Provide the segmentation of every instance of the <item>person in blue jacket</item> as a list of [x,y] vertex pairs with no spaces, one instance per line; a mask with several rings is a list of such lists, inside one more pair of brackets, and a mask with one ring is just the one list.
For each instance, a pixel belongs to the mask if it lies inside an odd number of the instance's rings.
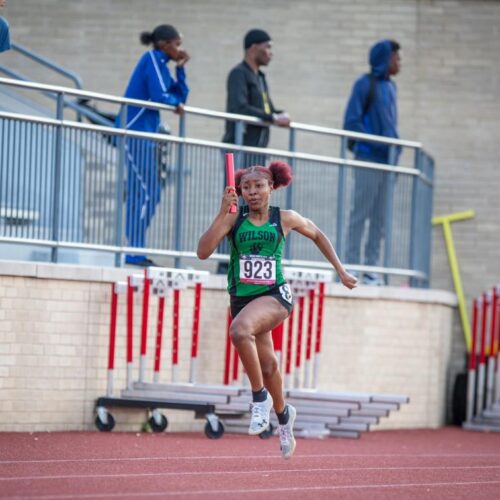
[[[143,32],[139,38],[144,45],[152,45],[151,49],[144,53],[135,67],[125,92],[125,97],[176,106],[176,113],[182,114],[189,91],[186,81],[185,65],[191,56],[181,47],[182,38],[177,29],[170,25],[159,25],[151,32]],[[128,169],[127,176],[126,217],[126,234],[129,246],[142,248],[146,247],[146,230],[150,224],[161,195],[161,186],[157,159],[159,151],[157,142],[144,139],[127,138],[125,152]],[[157,110],[133,106],[128,106],[125,121],[125,129],[155,133],[160,131],[160,112]],[[143,266],[155,264],[144,255],[126,255],[125,263]],[[176,62],[176,78],[172,77],[167,65],[170,60]],[[121,112],[116,121],[118,127],[121,123]]]
[[[0,53],[8,50],[11,48],[9,30],[9,25],[7,21],[4,17],[0,16]],[[0,9],[4,8],[6,4],[6,0],[0,0]]]
[[[371,72],[358,78],[354,84],[344,117],[344,129],[352,131],[394,138],[398,138],[397,97],[396,85],[391,78],[400,71],[401,61],[399,51],[401,46],[393,40],[381,40],[372,47],[369,53]],[[351,264],[360,264],[361,241],[366,220],[370,221],[369,225],[364,254],[364,265],[378,266],[380,247],[384,229],[384,216],[386,193],[386,176],[383,171],[355,168],[354,175],[353,205],[350,212],[346,261]],[[352,148],[356,160],[388,164],[389,160],[389,146],[380,143],[355,141]],[[366,272],[363,276],[362,283],[376,285],[384,284],[378,274]],[[397,149],[396,160],[400,153]]]

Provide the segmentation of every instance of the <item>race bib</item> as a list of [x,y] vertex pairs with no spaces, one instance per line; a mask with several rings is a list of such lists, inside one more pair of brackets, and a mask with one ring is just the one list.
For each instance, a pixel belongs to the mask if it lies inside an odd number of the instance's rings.
[[271,285],[275,283],[276,279],[276,259],[272,256],[248,255],[242,255],[240,258],[240,282],[242,283],[266,285]]

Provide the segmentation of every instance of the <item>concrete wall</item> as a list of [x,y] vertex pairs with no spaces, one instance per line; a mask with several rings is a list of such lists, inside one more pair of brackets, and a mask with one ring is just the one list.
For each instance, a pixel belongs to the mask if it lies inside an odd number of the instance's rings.
[[[106,394],[111,282],[126,277],[128,271],[105,268],[12,262],[0,262],[0,431],[93,430],[95,399]],[[444,424],[446,411],[445,390],[451,351],[451,331],[454,297],[451,293],[391,287],[377,289],[364,287],[351,292],[333,284],[326,292],[322,357],[318,388],[326,390],[410,395],[411,403],[381,422],[379,428],[437,427]],[[212,276],[211,284],[203,291],[197,381],[218,384],[223,380],[227,299],[222,276]],[[192,289],[181,294],[180,381],[188,382],[193,298]],[[115,396],[125,387],[125,296],[120,296],[118,336],[115,366]],[[171,301],[167,306],[163,345],[161,382],[171,381]],[[116,410],[117,430],[140,430],[146,418],[143,410]],[[193,421],[193,413],[165,411],[170,421],[170,430],[200,430],[205,422]],[[155,300],[151,300],[149,344],[152,348],[155,331]],[[135,327],[139,334],[141,301],[139,297],[136,302]],[[149,351],[147,380],[152,380],[152,357]],[[136,336],[134,352],[139,350]]]
[[[63,0],[25,0],[21,2],[10,2],[4,13],[11,23],[13,40],[33,49],[81,75],[87,89],[122,95],[131,71],[144,48],[138,42],[139,33],[166,21],[178,26],[192,55],[187,69],[192,92],[188,104],[223,111],[225,100],[225,80],[228,70],[242,58],[241,39],[248,28],[259,26],[269,30],[274,40],[274,59],[267,71],[276,105],[287,109],[295,121],[339,127],[353,80],[366,69],[367,49],[374,41],[382,37],[396,38],[402,44],[403,70],[397,80],[399,88],[401,133],[404,138],[420,140],[436,159],[435,215],[471,209],[476,211],[476,219],[455,224],[453,228],[458,255],[468,301],[500,277],[499,247],[500,171],[497,164],[500,153],[500,68],[498,64],[500,12],[500,0],[319,0],[312,2],[293,0],[256,0],[252,2],[219,0],[154,1],[110,0],[67,1]],[[434,230],[432,278],[433,288],[453,290],[441,230]],[[220,138],[222,124],[208,125],[193,119],[187,126],[191,135]],[[24,61],[6,52],[0,60],[43,81],[54,81],[47,73],[29,69]],[[331,145],[304,142],[299,139],[299,147],[331,150]],[[286,135],[275,129],[273,142],[280,147],[286,145]]]

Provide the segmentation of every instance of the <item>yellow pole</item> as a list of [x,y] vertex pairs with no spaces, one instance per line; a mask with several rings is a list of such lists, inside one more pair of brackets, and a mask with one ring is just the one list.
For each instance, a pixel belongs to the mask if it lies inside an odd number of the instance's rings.
[[451,227],[451,222],[455,222],[472,218],[475,216],[475,212],[471,210],[432,218],[432,225],[442,224],[451,272],[458,301],[459,311],[465,339],[467,350],[470,353],[471,345],[471,334],[467,311],[460,274]]

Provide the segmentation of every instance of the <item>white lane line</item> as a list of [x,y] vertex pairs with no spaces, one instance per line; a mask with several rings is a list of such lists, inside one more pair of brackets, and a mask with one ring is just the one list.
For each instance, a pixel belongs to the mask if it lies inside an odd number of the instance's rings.
[[[221,455],[211,456],[199,454],[195,456],[133,457],[86,458],[66,459],[46,459],[24,460],[0,460],[0,465],[9,464],[52,463],[96,462],[121,462],[132,461],[191,460],[236,460],[240,461],[245,460],[255,460],[270,459],[282,461],[281,455]],[[500,458],[500,453],[479,453],[449,454],[347,454],[322,454],[294,455],[293,460],[303,459],[307,460],[313,458],[397,458],[409,458],[413,459],[426,458],[487,458]]]
[[211,490],[170,491],[146,492],[130,492],[116,493],[76,494],[29,496],[23,496],[5,497],[11,500],[19,500],[40,499],[45,500],[65,498],[116,498],[135,497],[139,496],[144,497],[192,496],[197,495],[206,497],[210,495],[230,495],[234,498],[244,495],[253,495],[261,493],[267,493],[271,494],[280,493],[332,491],[341,490],[388,489],[408,488],[457,487],[483,485],[495,485],[500,484],[500,480],[497,481],[444,482],[422,483],[381,484],[377,485],[370,484],[368,485],[343,485],[327,486],[297,487],[283,488],[285,487],[271,488]]
[[295,469],[283,469],[275,470],[263,469],[259,470],[225,471],[174,471],[143,473],[134,473],[84,474],[50,475],[39,475],[8,477],[0,477],[0,481],[24,481],[47,480],[86,479],[134,477],[182,476],[191,476],[214,475],[218,476],[229,475],[273,474],[294,473],[329,472],[344,472],[351,471],[355,472],[366,471],[393,471],[416,470],[467,470],[490,469],[500,469],[500,465],[488,465],[484,466],[418,466],[396,467],[354,467],[313,468]]

